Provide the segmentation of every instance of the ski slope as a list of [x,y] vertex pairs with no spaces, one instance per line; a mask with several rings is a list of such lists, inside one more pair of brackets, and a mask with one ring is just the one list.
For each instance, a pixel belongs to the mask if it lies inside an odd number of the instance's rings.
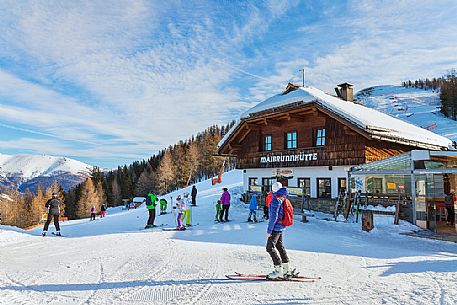
[[[212,187],[208,180],[198,184],[197,207],[193,208],[193,228],[183,232],[165,232],[160,229],[142,230],[147,218],[147,210],[142,206],[135,210],[110,209],[106,218],[94,221],[82,220],[66,222],[62,226],[63,237],[39,237],[41,228],[26,232],[8,227],[0,227],[0,305],[29,304],[39,305],[44,304],[94,305],[113,304],[317,304],[457,304],[457,244],[433,241],[404,236],[398,233],[415,228],[410,224],[393,225],[388,217],[375,219],[375,228],[371,233],[362,232],[358,224],[335,223],[314,217],[306,224],[298,222],[285,233],[285,243],[292,263],[303,275],[322,276],[321,280],[313,283],[277,282],[245,282],[228,280],[223,276],[238,271],[250,273],[265,273],[271,271],[272,263],[265,249],[266,222],[255,224],[245,223],[248,209],[236,199],[236,193],[241,189],[242,171],[232,171],[224,174],[222,184]],[[214,224],[214,205],[224,185],[232,192],[233,202],[230,212],[231,223]],[[175,225],[173,213],[157,217],[156,224]],[[187,189],[167,195],[168,199],[184,193]]]
[[356,96],[358,102],[367,106],[421,127],[443,136],[453,141],[457,141],[457,122],[444,116],[440,111],[441,107],[439,93],[431,90],[426,90],[415,88],[408,88],[400,86],[388,85],[384,85],[367,88],[358,92]]

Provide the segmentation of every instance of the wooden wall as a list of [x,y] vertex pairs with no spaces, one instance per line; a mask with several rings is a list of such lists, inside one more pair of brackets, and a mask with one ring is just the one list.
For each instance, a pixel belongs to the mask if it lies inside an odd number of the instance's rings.
[[[334,166],[355,165],[378,160],[403,153],[415,148],[388,142],[371,140],[324,113],[317,111],[303,116],[303,119],[293,118],[274,121],[266,121],[266,123],[260,124],[249,132],[238,145],[240,146],[236,153],[238,159],[237,168],[292,167],[315,166]],[[273,163],[261,163],[259,159],[263,156],[297,154],[301,152],[312,153],[318,153],[318,161],[308,161]],[[297,131],[297,149],[290,150],[284,149],[284,134],[292,131]],[[326,128],[326,145],[321,147],[314,147],[314,129]],[[266,135],[272,135],[272,151],[267,152],[259,150]]]

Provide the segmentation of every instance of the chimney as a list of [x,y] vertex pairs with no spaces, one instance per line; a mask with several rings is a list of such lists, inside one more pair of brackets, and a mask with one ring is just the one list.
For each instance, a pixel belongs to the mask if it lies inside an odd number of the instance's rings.
[[353,102],[353,85],[348,83],[342,83],[344,84],[339,84],[335,89],[336,92],[338,96],[339,97],[344,100],[349,102]]

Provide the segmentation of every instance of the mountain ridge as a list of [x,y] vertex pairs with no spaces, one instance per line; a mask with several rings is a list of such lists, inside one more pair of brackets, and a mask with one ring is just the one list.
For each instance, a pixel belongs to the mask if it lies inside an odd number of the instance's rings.
[[38,183],[41,183],[44,188],[48,187],[55,181],[62,185],[63,189],[66,190],[85,180],[89,176],[93,166],[87,164],[67,157],[58,156],[40,155],[21,154],[15,155],[0,154],[0,185],[12,188],[16,188],[20,191],[24,191],[28,188],[32,191],[36,190]]

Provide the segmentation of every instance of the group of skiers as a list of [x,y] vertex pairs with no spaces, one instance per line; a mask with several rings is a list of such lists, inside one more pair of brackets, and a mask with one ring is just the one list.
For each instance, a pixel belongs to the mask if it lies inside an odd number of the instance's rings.
[[[196,206],[196,199],[198,191],[195,185],[193,185],[191,193],[191,203],[189,203],[189,193],[185,193],[182,198],[179,194],[176,198],[176,204],[172,208],[177,214],[177,230],[185,230],[185,226],[191,226],[191,206]],[[166,214],[168,203],[165,198],[159,200],[157,196],[150,192],[146,198],[146,207],[149,212],[149,216],[147,224],[145,228],[150,228],[157,227],[154,225],[155,217],[155,211],[157,203],[155,202],[159,201],[160,207],[160,215]],[[185,221],[185,225],[183,225],[183,221]]]
[[216,210],[215,221],[218,222],[227,222],[229,221],[228,216],[230,205],[231,196],[230,195],[227,188],[223,188],[223,192],[220,199],[217,202],[216,206]]
[[[61,202],[58,198],[58,193],[52,193],[52,197],[46,202],[45,207],[47,211],[48,216],[43,228],[42,236],[46,236],[50,223],[53,219],[56,232],[55,233],[56,236],[61,236],[59,220],[60,212]],[[90,219],[91,221],[96,219],[97,210],[94,204],[90,209]],[[106,217],[106,207],[103,203],[100,208],[100,218]]]
[[[283,234],[286,227],[293,224],[293,208],[290,202],[287,198],[287,189],[279,182],[272,184],[272,191],[268,196],[266,202],[266,206],[268,210],[268,218],[266,250],[272,258],[274,269],[267,277],[272,280],[292,277],[294,275],[290,265],[288,256],[283,244]],[[182,198],[180,194],[176,198],[176,203],[173,207],[177,215],[177,230],[185,230],[187,226],[191,225],[191,207],[196,205],[197,188],[193,186],[191,194],[191,204],[189,204],[189,193],[185,193]],[[61,236],[60,230],[59,219],[61,202],[57,197],[57,193],[53,193],[52,198],[48,200],[45,206],[48,210],[48,215],[47,220],[44,226],[42,236],[46,235],[51,220],[54,220],[54,224],[57,236]],[[149,213],[149,216],[146,228],[154,227],[156,205],[158,201],[160,205],[161,214],[166,213],[167,203],[166,199],[160,199],[154,194],[151,191],[146,198],[146,207]],[[223,188],[223,192],[221,197],[216,206],[216,220],[220,222],[225,222],[229,221],[228,216],[230,205],[230,194],[227,188]],[[252,196],[249,205],[250,211],[248,221],[257,221],[256,212],[258,205],[256,196]],[[455,192],[451,189],[450,198],[446,201],[456,201]],[[95,205],[91,209],[91,220],[95,219],[96,211]],[[101,208],[100,216],[104,217],[106,212],[106,208],[103,204]]]
[[[90,210],[91,216],[90,220],[96,220],[97,210],[94,204]],[[99,211],[100,218],[102,218],[106,216],[106,207],[103,203],[100,208],[100,213]]]

